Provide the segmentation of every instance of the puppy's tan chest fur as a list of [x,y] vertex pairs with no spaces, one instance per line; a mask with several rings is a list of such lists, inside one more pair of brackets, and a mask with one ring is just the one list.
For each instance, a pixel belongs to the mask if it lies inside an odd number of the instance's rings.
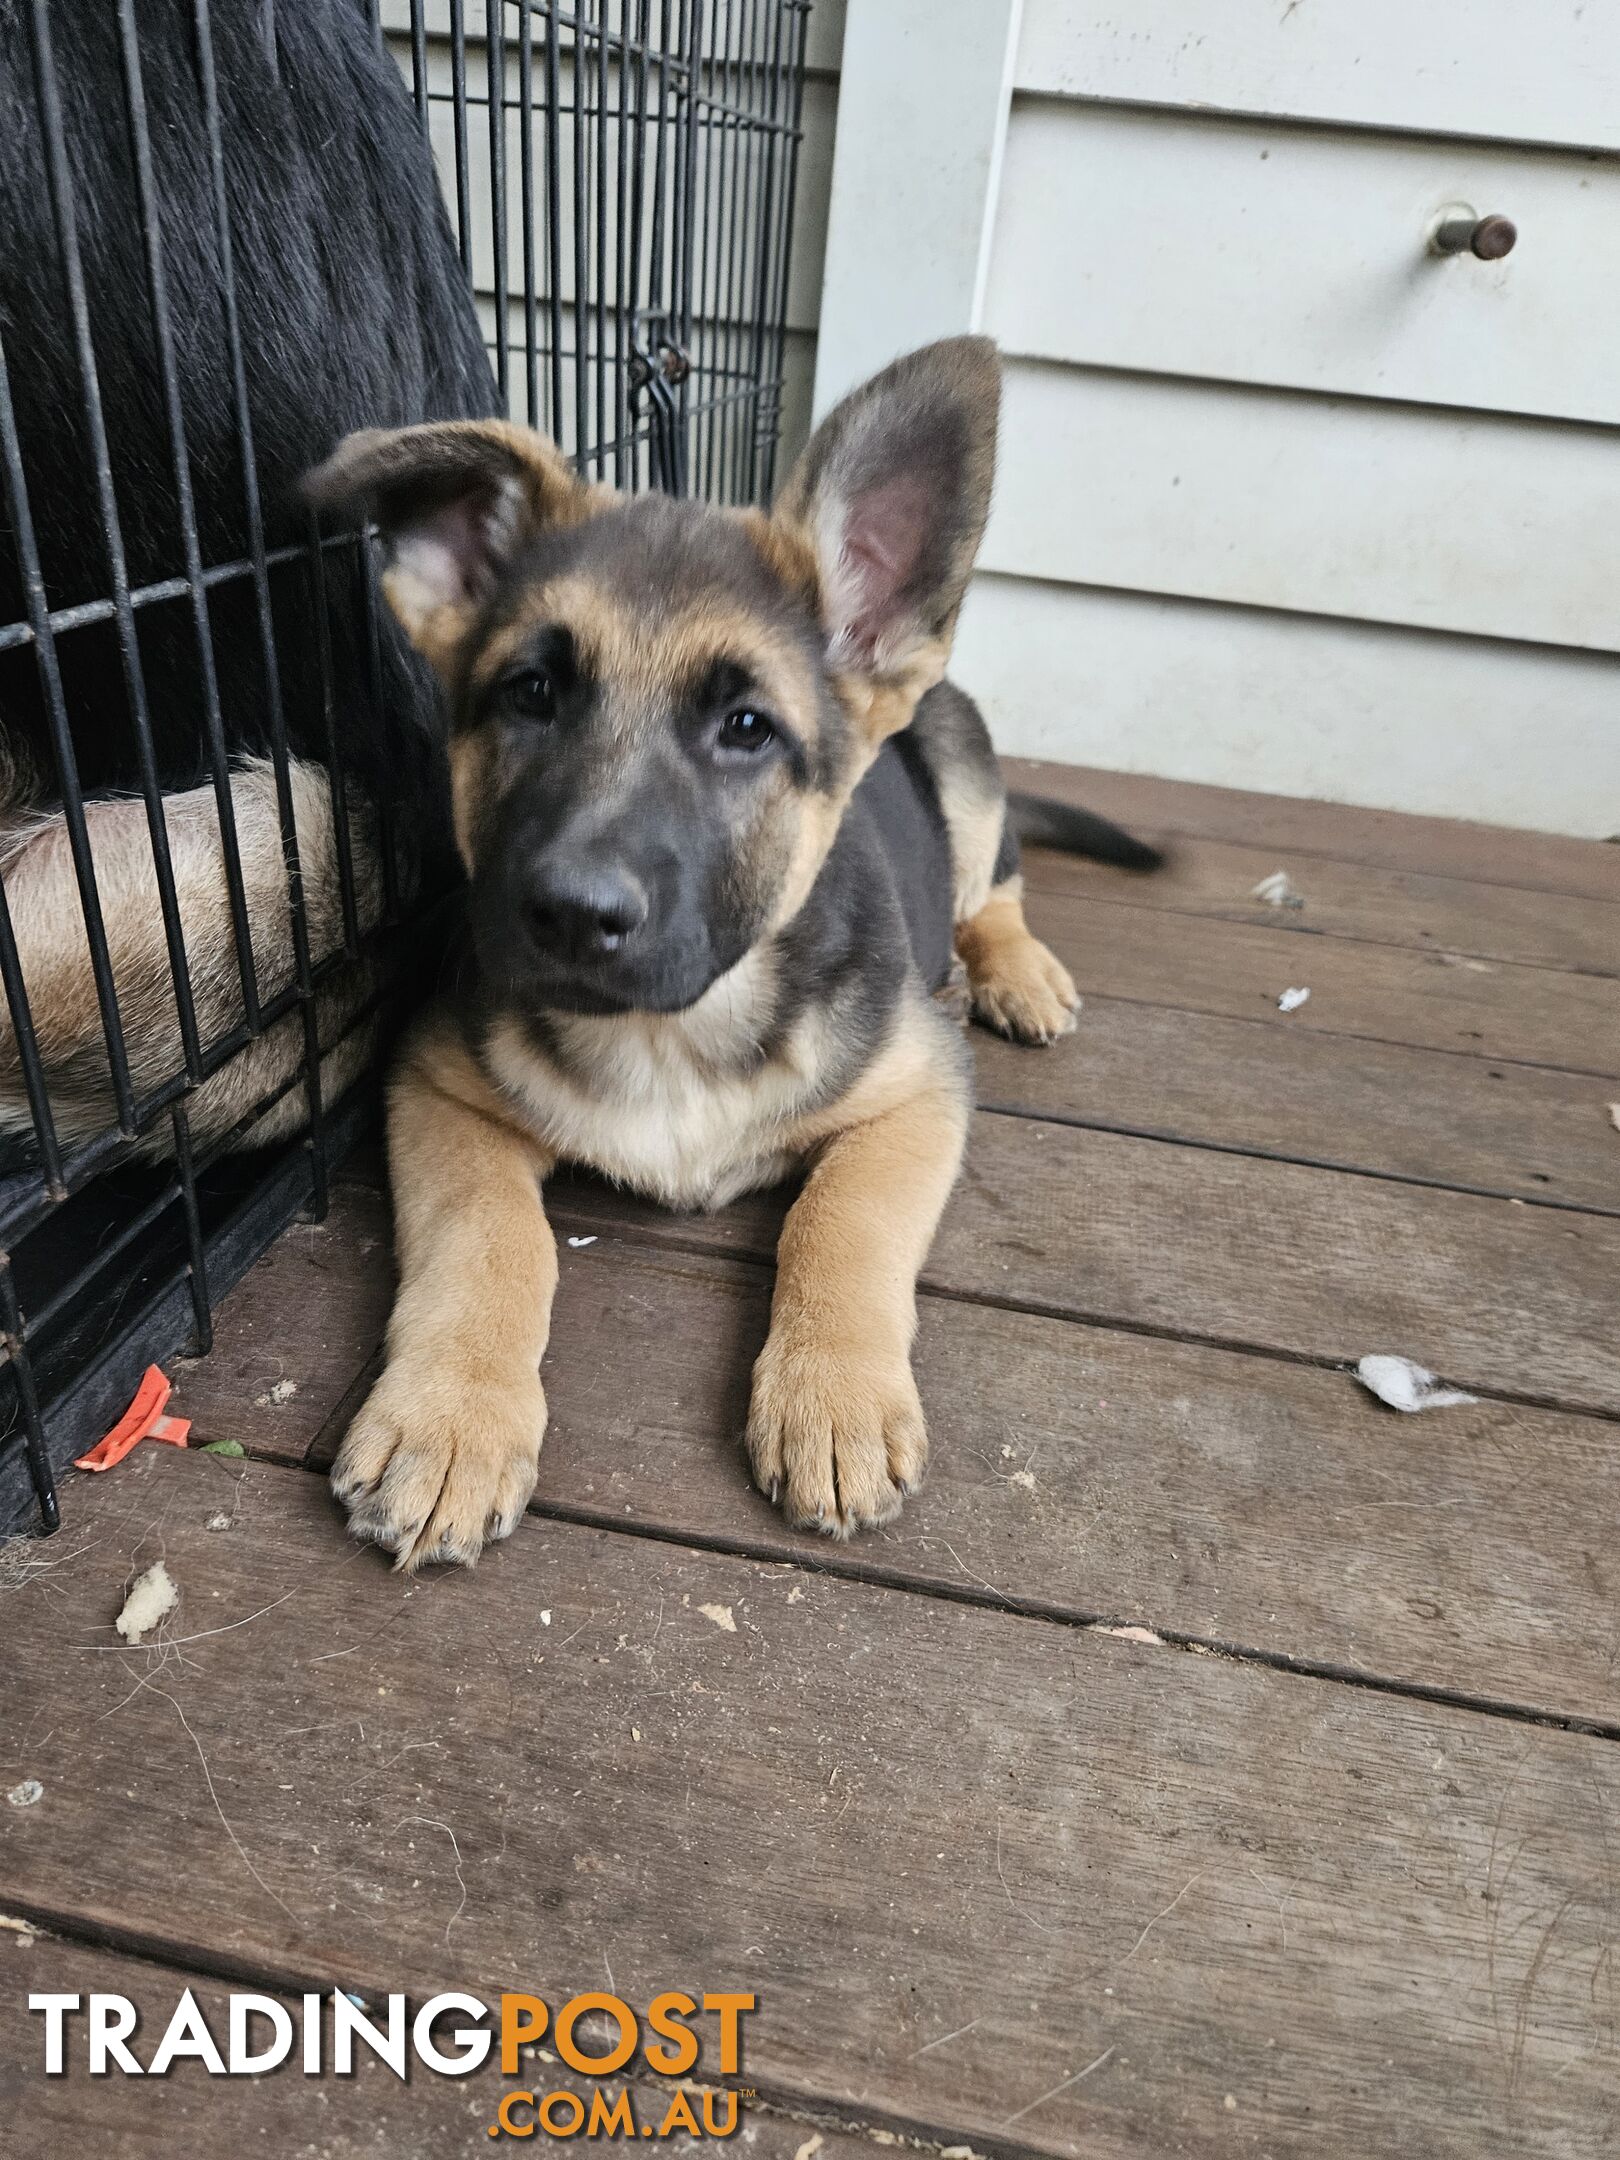
[[740,1193],[779,1181],[803,1152],[795,1130],[816,1098],[822,1057],[821,1025],[810,1015],[779,1050],[761,1064],[756,1049],[761,1001],[746,962],[685,1013],[602,1018],[571,1016],[556,1022],[564,1063],[543,1054],[515,1020],[503,1020],[490,1032],[485,1051],[487,1069],[539,1140],[565,1160],[586,1166],[666,1204],[686,1208],[717,1208]]

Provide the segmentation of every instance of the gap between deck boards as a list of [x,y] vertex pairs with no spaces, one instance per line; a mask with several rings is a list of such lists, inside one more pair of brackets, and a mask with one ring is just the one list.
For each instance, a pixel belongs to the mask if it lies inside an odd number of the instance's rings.
[[1260,793],[1128,772],[1072,766],[1046,760],[1002,759],[1007,785],[1100,812],[1147,837],[1185,838],[1313,857],[1347,866],[1456,879],[1510,890],[1620,902],[1620,851],[1612,843],[1419,814]]
[[1305,858],[1290,900],[1269,903],[1256,896],[1256,887],[1286,866],[1292,851],[1239,848],[1208,840],[1150,835],[1166,847],[1166,861],[1153,872],[1136,874],[1036,845],[1024,850],[1022,869],[1027,892],[1064,901],[1100,901],[1131,905],[1176,919],[1187,917],[1285,933],[1304,942],[1325,939],[1420,955],[1436,965],[1533,966],[1547,972],[1613,978],[1620,973],[1620,902],[1507,888],[1461,879],[1436,879]]
[[1592,1199],[1573,1199],[1545,1192],[1515,1193],[1502,1186],[1357,1163],[1290,1149],[1196,1136],[1170,1127],[1142,1125],[1071,1111],[1030,1107],[979,1095],[975,1109],[989,1115],[1017,1118],[1229,1155],[1430,1190],[1456,1192],[1480,1198],[1506,1200],[1522,1205],[1599,1216],[1620,1216],[1620,1199],[1613,1203]]
[[[1485,962],[1385,944],[1362,943],[1327,933],[1308,938],[1272,925],[1197,914],[1175,915],[1136,903],[1128,892],[1062,894],[1036,887],[1027,895],[1030,925],[1064,960],[1081,992],[1177,1010],[1259,1019],[1295,1032],[1409,1046],[1602,1078],[1620,1071],[1620,993],[1612,977],[1504,960]],[[1293,985],[1311,989],[1310,1001],[1286,1017],[1277,1012],[1278,995]]]
[[[791,1567],[807,1575],[882,1588],[1078,1632],[1127,1641],[1140,1648],[1214,1658],[1285,1675],[1346,1686],[1367,1692],[1612,1742],[1620,1741],[1620,1717],[1600,1719],[1292,1654],[1186,1632],[1166,1622],[1133,1618],[1125,1609],[1085,1611],[1046,1602],[986,1584],[907,1572],[883,1561],[862,1558],[863,1545],[828,1543],[818,1550],[771,1537],[630,1519],[608,1509],[535,1497],[525,1509],[529,1517],[669,1547]],[[251,1449],[250,1458],[263,1467],[325,1477],[332,1456],[318,1443],[302,1461]]]
[[[766,1327],[769,1264],[598,1228],[584,1249],[568,1248],[564,1221],[563,1277],[544,1374],[552,1412],[537,1509],[556,1516],[891,1582],[1083,1625],[1119,1621],[1222,1652],[1603,1731],[1618,1713],[1607,1643],[1615,1594],[1604,1559],[1588,1553],[1591,1526],[1620,1512],[1620,1467],[1604,1420],[1566,1412],[1526,1414],[1492,1401],[1415,1425],[1373,1403],[1342,1368],[1025,1313],[998,1303],[923,1295],[917,1367],[937,1444],[930,1480],[895,1529],[840,1549],[790,1531],[748,1486],[740,1445],[748,1374]],[[225,1309],[215,1356],[183,1371],[179,1399],[202,1438],[237,1438],[262,1460],[326,1466],[378,1367],[389,1293],[386,1268],[344,1271],[343,1250],[382,1253],[382,1195],[351,1189],[322,1267],[320,1237],[268,1260],[261,1284]],[[288,1314],[304,1315],[327,1284],[328,1333],[306,1331],[298,1394],[279,1405],[262,1392]],[[1467,1547],[1450,1534],[1458,1507],[1473,1510]]]
[[[9,1823],[0,1900],[133,1940],[182,1967],[202,1942],[211,1965],[380,1992],[531,1984],[565,1995],[608,1974],[631,2001],[680,1974],[766,1981],[748,2078],[767,2094],[970,2138],[979,2149],[1077,2155],[1231,2151],[1234,2131],[1289,2160],[1318,2151],[1325,2107],[1358,2153],[1465,2160],[1501,2136],[1547,2160],[1597,2148],[1613,2086],[1608,2000],[1588,1996],[1611,1967],[1613,1915],[1601,1868],[1614,1792],[1608,1751],[1590,1738],[1055,1630],[729,1555],[640,1547],[588,1527],[525,1521],[515,1538],[525,1565],[403,1586],[347,1555],[338,1525],[305,1481],[246,1466],[237,1535],[209,1535],[214,1477],[204,1459],[157,1448],[89,1496],[95,1562],[13,1609],[19,1713],[0,1742],[10,1774],[42,1777],[49,1802]],[[90,1652],[111,1630],[105,1608],[155,1520],[190,1605],[185,1674],[127,1673]],[[64,1640],[60,1597],[73,1588],[89,1642]],[[1078,2085],[1074,2072],[1107,2055],[1108,2074]],[[190,1708],[190,1735],[159,1686]],[[1344,2062],[1380,2066],[1352,2086]]]

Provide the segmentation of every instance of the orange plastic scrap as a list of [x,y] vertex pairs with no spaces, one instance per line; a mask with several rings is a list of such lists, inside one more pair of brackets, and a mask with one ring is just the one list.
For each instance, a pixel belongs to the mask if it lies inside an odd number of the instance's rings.
[[106,1471],[121,1462],[140,1440],[147,1437],[184,1447],[190,1431],[190,1420],[164,1415],[173,1385],[156,1365],[148,1366],[132,1402],[108,1434],[73,1465],[90,1472]]

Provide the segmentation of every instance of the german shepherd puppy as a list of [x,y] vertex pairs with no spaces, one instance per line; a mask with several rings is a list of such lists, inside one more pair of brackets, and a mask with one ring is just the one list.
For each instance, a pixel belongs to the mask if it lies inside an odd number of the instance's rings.
[[941,678],[989,503],[1000,390],[993,345],[961,337],[904,357],[840,405],[816,432],[771,515],[587,487],[549,441],[501,422],[436,425],[352,436],[307,484],[319,505],[371,509],[384,533],[388,601],[446,689],[456,835],[470,877],[467,953],[456,988],[418,1022],[392,1082],[389,1139],[400,1276],[384,1371],[338,1454],[331,1481],[355,1534],[389,1548],[401,1566],[463,1561],[513,1530],[533,1489],[546,1411],[538,1372],[558,1270],[539,1183],[560,1162],[580,1163],[674,1206],[710,1207],[808,1168],[780,1240],[770,1331],[753,1376],[747,1443],[757,1483],[799,1524],[837,1536],[891,1520],[922,1474],[928,1441],[910,1362],[916,1278],[956,1175],[971,1107],[967,1050],[934,994],[959,953],[977,1015],[1021,1041],[1046,1044],[1075,1024],[1070,975],[1026,927],[1002,781],[978,710]]

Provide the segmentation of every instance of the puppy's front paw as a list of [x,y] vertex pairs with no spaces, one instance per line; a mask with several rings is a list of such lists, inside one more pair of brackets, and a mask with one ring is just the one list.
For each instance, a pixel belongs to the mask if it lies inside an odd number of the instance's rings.
[[754,1369],[747,1440],[755,1481],[795,1525],[839,1538],[892,1520],[921,1479],[928,1445],[921,1405],[908,1360],[874,1361],[828,1349],[788,1347],[772,1335]]
[[547,1409],[537,1374],[517,1375],[507,1384],[463,1377],[434,1363],[395,1359],[386,1369],[350,1429],[331,1471],[332,1491],[348,1512],[350,1533],[392,1551],[398,1567],[409,1572],[433,1561],[473,1564],[485,1544],[511,1535],[533,1490]]
[[1071,976],[1052,952],[1039,940],[1030,935],[997,943],[990,964],[970,973],[974,1015],[983,1023],[1021,1043],[1044,1046],[1075,1029],[1080,1000]]

